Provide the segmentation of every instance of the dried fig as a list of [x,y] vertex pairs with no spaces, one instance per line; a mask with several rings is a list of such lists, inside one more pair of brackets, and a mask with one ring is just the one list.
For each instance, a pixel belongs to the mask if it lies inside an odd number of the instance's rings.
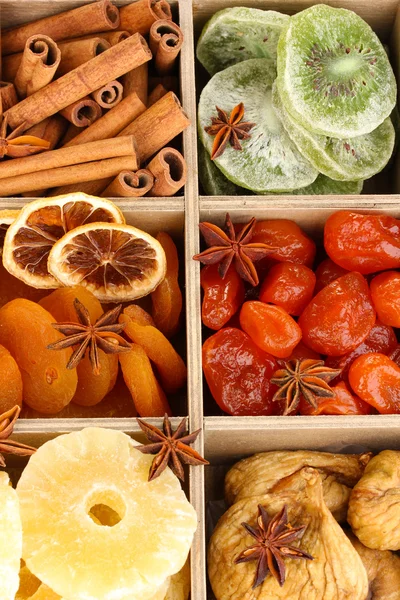
[[347,533],[349,539],[360,556],[367,573],[369,584],[369,594],[366,600],[400,600],[400,557],[389,551],[372,550],[363,545],[353,534]]
[[276,485],[282,480],[306,466],[314,467],[318,470],[321,476],[324,493],[324,500],[338,522],[346,521],[347,507],[351,489],[362,476],[366,465],[370,459],[371,455],[367,453],[358,455],[349,455],[307,451],[274,451],[256,454],[235,464],[228,473],[225,480],[225,497],[229,505],[244,498],[260,495],[274,491]]
[[[280,492],[243,499],[232,506],[219,521],[210,541],[208,556],[208,567],[210,580],[216,600],[365,600],[368,593],[368,581],[366,571],[359,556],[325,504],[321,477],[317,470],[308,467],[302,469],[289,478],[287,489],[282,483]],[[290,526],[288,532],[293,528],[306,527],[302,539],[291,544],[312,555],[313,560],[297,560],[287,557],[284,562],[285,580],[282,587],[269,572],[261,584],[253,588],[257,565],[256,561],[238,564],[234,562],[244,550],[254,544],[254,540],[241,524],[246,521],[252,528],[257,527],[257,508],[260,504],[271,517],[275,516],[286,504]]]
[[385,450],[373,458],[366,467],[364,474],[352,491],[350,497],[348,515],[348,521],[359,540],[369,548],[383,550],[400,550],[400,544],[400,451]]

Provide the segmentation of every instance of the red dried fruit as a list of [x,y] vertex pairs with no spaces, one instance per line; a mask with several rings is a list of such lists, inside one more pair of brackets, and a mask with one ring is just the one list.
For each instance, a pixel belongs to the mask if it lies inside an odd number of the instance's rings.
[[245,294],[245,287],[243,281],[233,266],[229,267],[224,279],[222,279],[219,273],[219,265],[206,265],[201,272],[201,284],[204,291],[204,296],[202,306],[202,320],[204,325],[209,328],[214,330],[218,330],[225,326],[234,314],[238,311],[244,300]]
[[347,274],[349,271],[334,263],[329,257],[320,263],[315,272],[316,278],[316,284],[314,292],[315,294],[320,291],[330,283],[334,281],[343,275]]
[[394,327],[400,327],[400,273],[395,271],[390,271],[380,274],[373,278],[370,285],[371,295],[378,317],[384,324]]
[[364,415],[369,414],[373,411],[371,405],[365,402],[358,397],[352,394],[351,390],[345,382],[341,382],[331,388],[335,393],[335,398],[316,398],[317,406],[315,409],[302,398],[300,402],[300,414],[305,415]]
[[262,284],[259,296],[260,301],[267,303],[271,303],[281,307],[287,311],[290,315],[297,316],[301,314],[312,298],[316,281],[316,277],[312,270],[303,264],[279,263],[272,267]]
[[361,356],[355,360],[350,369],[349,374],[349,382],[354,392],[363,400],[378,410],[378,412],[385,414],[396,414],[400,413],[400,368],[388,357],[382,354],[375,353]]
[[314,242],[294,221],[282,219],[272,220],[258,221],[255,227],[252,242],[261,242],[277,248],[277,249],[270,254],[266,260],[274,259],[280,262],[289,262],[306,265],[312,268],[316,252],[316,246]]

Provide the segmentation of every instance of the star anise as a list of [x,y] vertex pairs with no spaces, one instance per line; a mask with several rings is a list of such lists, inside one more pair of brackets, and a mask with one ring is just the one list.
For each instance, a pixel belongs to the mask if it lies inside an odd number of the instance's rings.
[[322,360],[306,359],[301,360],[291,360],[285,363],[285,368],[275,372],[271,382],[281,388],[274,395],[272,401],[279,401],[283,399],[286,401],[285,416],[296,409],[300,401],[301,395],[313,408],[317,408],[316,398],[333,398],[335,394],[331,387],[327,383],[340,375],[341,369],[328,368]]
[[19,136],[20,132],[24,131],[25,127],[25,123],[23,123],[16,129],[8,135],[7,134],[8,119],[6,114],[3,119],[0,130],[0,160],[6,156],[13,158],[23,157],[39,153],[49,149],[50,145],[48,141],[42,139],[35,136],[25,135]]
[[210,248],[192,258],[206,264],[215,264],[219,263],[219,274],[223,280],[233,260],[237,271],[241,278],[242,278],[253,286],[257,286],[259,282],[258,274],[253,263],[263,258],[277,249],[263,243],[250,243],[256,223],[256,219],[254,217],[236,234],[229,214],[227,214],[225,224],[226,232],[219,227],[211,223],[206,222],[200,223],[199,227],[207,245]]
[[160,476],[168,465],[176,476],[184,482],[184,472],[182,463],[194,466],[199,465],[205,465],[210,464],[197,452],[186,444],[192,444],[197,438],[201,430],[198,430],[190,434],[186,431],[186,417],[182,420],[175,432],[172,431],[172,427],[167,414],[165,414],[164,418],[162,431],[156,427],[139,419],[137,421],[149,441],[154,443],[135,447],[144,454],[156,454],[151,466],[148,480],[151,481]]
[[253,585],[253,590],[263,583],[269,572],[278,582],[280,586],[283,586],[285,579],[285,569],[284,558],[297,558],[313,560],[312,556],[299,548],[289,545],[295,541],[301,539],[306,529],[306,526],[292,528],[288,522],[287,508],[286,504],[280,512],[271,519],[262,505],[258,505],[257,529],[243,522],[242,525],[246,530],[258,543],[245,549],[235,560],[236,564],[258,560],[256,573]]
[[67,336],[47,346],[48,349],[55,350],[61,350],[73,346],[78,346],[73,353],[67,365],[67,369],[75,369],[84,356],[89,345],[89,356],[94,374],[100,374],[100,365],[98,351],[99,348],[108,354],[115,354],[131,350],[131,345],[124,338],[119,335],[125,327],[127,323],[118,323],[118,319],[122,308],[122,304],[104,314],[92,326],[89,312],[76,297],[73,304],[78,317],[79,323],[68,322],[66,323],[53,323],[52,326],[58,331]]
[[6,463],[2,454],[11,454],[21,456],[32,456],[36,451],[36,449],[32,447],[9,439],[13,432],[14,426],[20,414],[21,410],[20,406],[15,406],[15,407],[0,415],[0,467],[5,467]]
[[211,161],[222,155],[225,150],[228,143],[236,150],[242,150],[240,140],[248,139],[252,136],[248,132],[257,124],[249,122],[242,122],[245,110],[243,102],[232,108],[229,118],[225,111],[216,106],[218,117],[211,117],[212,125],[204,128],[209,135],[215,136],[211,154]]

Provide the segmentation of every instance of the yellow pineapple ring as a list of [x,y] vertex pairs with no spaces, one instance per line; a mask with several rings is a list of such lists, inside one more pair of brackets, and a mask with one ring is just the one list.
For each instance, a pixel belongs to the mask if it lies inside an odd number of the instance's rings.
[[[149,470],[153,457],[137,451],[133,440],[121,432],[98,428],[88,428],[81,431],[63,435],[44,444],[31,458],[17,485],[24,534],[23,557],[32,573],[62,597],[77,600],[150,600],[168,577],[181,569],[186,560],[197,524],[196,513],[186,498],[175,475],[168,468],[153,482],[147,482]],[[99,504],[109,507],[121,520],[112,527],[97,524],[92,518],[91,513],[100,521],[105,510],[99,510]]]
[[117,206],[107,199],[94,197],[83,193],[75,193],[57,197],[39,199],[26,204],[17,217],[8,228],[4,241],[3,252],[3,265],[13,275],[32,287],[48,289],[61,287],[59,283],[48,271],[47,266],[48,255],[54,243],[70,230],[87,223],[100,222],[125,223],[124,216]]
[[1,600],[14,600],[17,591],[19,586],[19,578],[20,562],[22,554],[22,531],[18,499],[16,491],[10,486],[9,477],[5,472],[0,472],[0,596]]

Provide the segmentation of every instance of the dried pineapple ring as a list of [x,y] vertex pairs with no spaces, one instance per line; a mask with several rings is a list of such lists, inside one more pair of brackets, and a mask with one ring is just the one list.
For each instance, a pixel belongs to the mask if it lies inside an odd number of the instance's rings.
[[60,287],[59,282],[48,272],[47,265],[48,255],[54,243],[68,231],[84,224],[98,222],[124,223],[125,219],[120,209],[107,199],[94,197],[81,193],[76,193],[52,198],[44,198],[26,204],[17,217],[8,228],[4,241],[3,254],[3,264],[10,273],[32,287],[48,289]]
[[10,486],[8,475],[4,472],[0,472],[0,596],[1,600],[14,600],[17,591],[19,586],[19,579],[20,561],[22,553],[22,531],[17,492]]
[[[81,431],[63,435],[44,444],[30,460],[22,475],[17,487],[24,533],[24,559],[29,569],[42,581],[61,596],[78,600],[149,600],[169,576],[177,572],[185,562],[197,524],[196,513],[186,498],[177,479],[168,468],[158,479],[148,483],[148,473],[153,457],[135,450],[135,442],[121,432],[98,428],[88,428]],[[112,527],[97,525],[88,513],[100,505],[107,506],[118,514],[121,520]]]

